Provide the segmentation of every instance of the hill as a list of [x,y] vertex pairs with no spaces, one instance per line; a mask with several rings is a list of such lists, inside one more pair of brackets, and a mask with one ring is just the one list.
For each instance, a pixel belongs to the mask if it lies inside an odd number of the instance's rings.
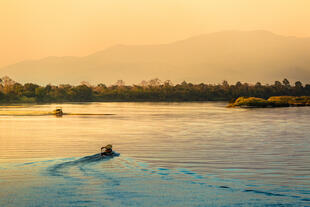
[[185,81],[196,83],[202,82],[219,83],[223,80],[227,80],[232,83],[239,81],[254,82],[259,81],[270,82],[287,78],[292,81],[299,80],[307,83],[310,79],[310,38],[302,38],[282,36],[265,31],[224,31],[194,37],[168,44],[154,45],[118,45],[84,57],[48,57],[43,59],[26,61],[0,68],[0,76],[7,75],[19,82],[32,82],[42,84],[51,83],[55,84],[64,83],[77,84],[84,80],[93,83],[104,83],[111,84],[122,78],[126,83],[138,83],[142,80],[147,80],[157,77],[163,80],[170,80],[177,82]]

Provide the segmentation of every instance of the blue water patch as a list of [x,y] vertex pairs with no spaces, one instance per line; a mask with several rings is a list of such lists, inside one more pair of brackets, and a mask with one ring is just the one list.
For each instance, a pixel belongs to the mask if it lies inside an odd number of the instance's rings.
[[[110,157],[101,157],[100,153],[80,158],[72,158],[51,160],[39,162],[28,162],[19,166],[19,170],[30,173],[29,177],[35,177],[36,182],[29,182],[25,188],[21,187],[7,186],[8,189],[0,188],[0,196],[5,196],[6,200],[0,200],[0,206],[113,206],[231,206],[305,206],[309,205],[309,198],[304,194],[310,191],[305,189],[303,196],[296,191],[292,192],[279,186],[273,186],[257,185],[236,179],[221,178],[213,174],[201,174],[186,168],[174,169],[159,167],[151,167],[147,164],[130,158],[120,156]],[[13,194],[7,192],[11,192],[16,195],[13,200]],[[282,192],[287,190],[287,194]]]

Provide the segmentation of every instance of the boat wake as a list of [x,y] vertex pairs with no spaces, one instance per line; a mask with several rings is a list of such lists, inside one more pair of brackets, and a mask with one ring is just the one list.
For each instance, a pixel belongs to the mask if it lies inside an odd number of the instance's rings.
[[67,115],[74,116],[111,116],[116,114],[106,113],[64,113],[60,115],[55,114],[54,112],[44,111],[26,111],[20,110],[16,111],[10,110],[0,110],[0,116],[52,116],[64,116],[62,115],[69,116]]
[[120,155],[120,154],[115,152],[113,156],[101,156],[101,154],[100,153],[88,156],[86,156],[76,160],[64,162],[62,163],[56,164],[50,167],[48,167],[48,171],[49,175],[54,176],[64,176],[65,173],[68,168],[73,167],[77,167],[82,168],[83,165],[87,165],[92,163],[96,163],[102,161],[106,161],[111,159]]
[[[28,184],[27,191],[23,191],[23,197],[19,197],[16,201],[14,196],[10,197],[6,190],[0,191],[0,195],[9,199],[0,203],[1,207],[10,202],[15,206],[55,206],[102,206],[102,202],[107,206],[145,206],[146,202],[149,206],[240,206],[240,203],[246,203],[245,206],[306,206],[310,203],[309,195],[309,191],[301,191],[305,189],[296,189],[293,191],[282,186],[267,186],[263,184],[235,179],[221,178],[217,174],[201,173],[185,168],[171,168],[160,166],[150,166],[148,163],[139,161],[123,156],[119,157],[117,153],[111,157],[102,157],[99,153],[79,158],[67,158],[24,163],[16,166],[23,175],[30,175],[29,180],[34,177],[37,182]],[[32,198],[30,201],[23,198]],[[1,172],[5,172],[4,168]]]

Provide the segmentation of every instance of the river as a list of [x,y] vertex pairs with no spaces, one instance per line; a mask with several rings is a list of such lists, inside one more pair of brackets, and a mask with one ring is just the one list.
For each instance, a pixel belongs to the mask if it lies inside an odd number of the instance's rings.
[[[25,105],[18,107],[0,107],[0,206],[215,206],[310,206],[310,107],[245,109],[227,108],[225,102],[157,103],[143,103],[110,102],[106,103],[69,103],[65,104]],[[108,144],[113,144],[113,150],[121,155],[111,158],[98,158],[100,147]],[[59,117],[37,113],[44,111],[52,111],[57,106],[61,106],[64,112],[76,114],[86,113],[89,115],[66,115]],[[2,113],[8,111],[13,112],[6,115]]]

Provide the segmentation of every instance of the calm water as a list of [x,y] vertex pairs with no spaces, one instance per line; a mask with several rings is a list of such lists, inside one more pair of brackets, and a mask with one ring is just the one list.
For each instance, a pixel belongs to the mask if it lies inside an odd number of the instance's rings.
[[[0,206],[310,206],[310,107],[263,109],[233,109],[225,108],[226,103],[112,103],[66,104],[61,105],[65,113],[110,113],[115,115],[106,116],[94,115],[79,115],[58,117],[50,116],[37,116],[39,111],[52,111],[57,105],[26,105],[20,108],[0,108],[0,152]],[[99,159],[97,154],[102,145],[113,143],[114,149],[120,156],[109,159]],[[2,115],[9,110],[11,115]],[[12,115],[19,110],[18,116]],[[24,111],[27,116],[21,116]]]

